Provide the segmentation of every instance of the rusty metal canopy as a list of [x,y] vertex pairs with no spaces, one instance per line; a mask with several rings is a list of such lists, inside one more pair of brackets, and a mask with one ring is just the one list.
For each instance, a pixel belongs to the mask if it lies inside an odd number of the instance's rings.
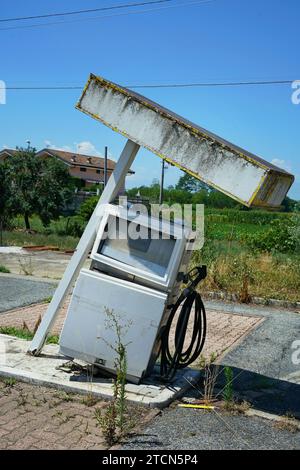
[[280,206],[294,180],[294,176],[282,169],[204,129],[143,96],[98,76],[91,74],[76,108],[100,121],[115,131],[149,150],[165,160],[243,204],[249,207],[254,206],[272,208]]

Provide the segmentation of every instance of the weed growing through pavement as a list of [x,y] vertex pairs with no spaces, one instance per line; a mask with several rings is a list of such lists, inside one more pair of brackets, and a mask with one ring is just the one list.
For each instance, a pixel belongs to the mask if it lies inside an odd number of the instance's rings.
[[214,390],[216,382],[218,376],[219,366],[214,363],[217,357],[217,353],[212,353],[207,360],[202,354],[200,357],[199,368],[204,370],[204,377],[203,386],[204,390],[203,397],[205,404],[210,404],[214,397]]
[[[224,401],[223,403],[218,405],[222,410],[234,414],[243,414],[247,412],[251,406],[249,402],[245,401],[236,401],[234,398],[234,394],[233,383],[236,378],[231,367],[227,366],[220,368],[220,366],[214,363],[217,357],[216,353],[212,353],[208,359],[203,356],[200,357],[200,361],[198,365],[200,369],[203,369],[204,376],[203,385],[203,392],[197,388],[197,389],[201,394],[202,400],[205,405],[209,405],[220,400],[221,396]],[[225,384],[221,390],[216,393],[215,390],[218,378],[222,373],[224,374]]]
[[63,390],[58,390],[54,395],[54,397],[59,399],[64,402],[72,402],[74,399],[72,395],[68,393]]
[[226,404],[231,405],[229,404],[233,402],[233,379],[234,377],[232,368],[228,366],[225,366],[224,368],[225,386],[222,394]]
[[18,260],[20,268],[20,274],[23,274],[27,276],[31,276],[33,275],[33,271],[32,260],[30,256],[28,261],[25,257],[23,261],[20,257]]
[[0,265],[0,273],[10,273],[10,270],[6,267],[4,265]]
[[115,331],[116,337],[116,341],[114,345],[109,344],[102,338],[106,343],[116,354],[115,365],[115,377],[113,381],[113,398],[109,403],[104,411],[99,408],[95,410],[95,417],[99,426],[101,427],[105,440],[110,446],[114,444],[127,434],[134,424],[128,421],[127,422],[126,389],[125,391],[127,370],[127,357],[126,348],[128,344],[124,345],[122,339],[131,324],[123,325],[122,326],[120,317],[112,310],[106,309],[107,320],[106,325],[107,329]]
[[16,383],[16,379],[9,377],[10,378],[6,378],[3,380],[5,387],[7,387],[12,388]]
[[287,413],[281,420],[277,421],[274,423],[273,427],[279,430],[287,431],[291,433],[295,433],[299,431],[300,429],[300,422],[291,414]]
[[87,395],[83,396],[82,403],[88,407],[92,407],[96,404],[98,400],[96,396],[94,395],[93,390],[93,384],[94,366],[92,365],[88,365],[86,369],[88,387],[88,391]]
[[17,400],[18,406],[25,406],[27,404],[28,398],[28,394],[23,392],[24,391],[21,391]]

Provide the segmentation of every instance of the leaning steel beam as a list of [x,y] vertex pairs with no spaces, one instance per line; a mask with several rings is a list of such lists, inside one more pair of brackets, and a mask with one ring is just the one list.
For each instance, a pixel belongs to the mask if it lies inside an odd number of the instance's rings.
[[282,202],[294,180],[294,176],[287,172],[239,147],[196,125],[152,101],[138,94],[105,79],[91,74],[76,108],[96,119],[140,145],[148,149],[167,161],[247,206],[271,207],[278,207]]

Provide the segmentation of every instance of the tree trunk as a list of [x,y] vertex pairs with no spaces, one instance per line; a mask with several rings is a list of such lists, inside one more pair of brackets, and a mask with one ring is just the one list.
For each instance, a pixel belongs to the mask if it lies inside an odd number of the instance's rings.
[[26,230],[30,230],[30,226],[29,217],[28,213],[25,213],[24,216],[24,218]]

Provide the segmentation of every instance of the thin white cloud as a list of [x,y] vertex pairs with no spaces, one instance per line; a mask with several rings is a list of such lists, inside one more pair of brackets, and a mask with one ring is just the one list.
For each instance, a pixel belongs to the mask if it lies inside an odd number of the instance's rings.
[[89,141],[81,141],[83,142],[75,143],[76,147],[76,153],[84,154],[88,155],[97,156],[102,156],[93,143]]
[[67,145],[63,146],[59,146],[53,143],[49,140],[45,140],[44,143],[47,148],[60,150],[69,151],[71,152],[75,150],[71,148],[72,147]]
[[[57,145],[49,140],[45,140],[44,143],[47,148],[55,149],[60,150],[77,153],[86,155],[102,157],[103,156],[102,154],[96,147],[92,142],[88,141],[74,142],[73,145],[67,145],[61,146]],[[111,155],[109,155],[109,158],[111,158]]]
[[272,160],[271,163],[279,167],[280,168],[284,169],[289,172],[292,172],[290,165],[284,160],[282,159],[278,159],[276,158]]

